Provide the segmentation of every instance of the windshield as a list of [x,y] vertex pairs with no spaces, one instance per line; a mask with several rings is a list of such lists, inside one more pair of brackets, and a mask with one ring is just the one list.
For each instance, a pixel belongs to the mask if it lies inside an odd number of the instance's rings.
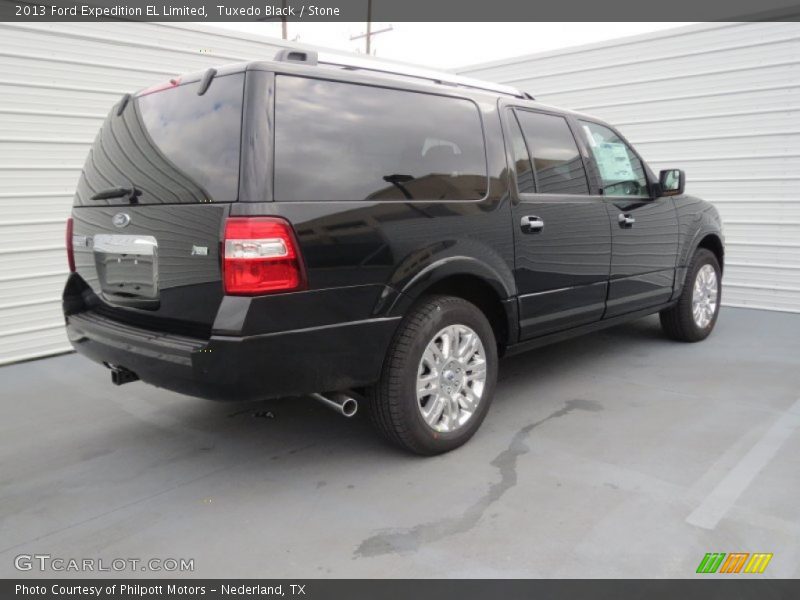
[[[135,200],[142,204],[225,202],[235,201],[238,197],[239,167],[244,73],[216,77],[203,95],[198,95],[200,82],[171,86],[150,93],[146,91],[128,102],[121,115],[117,115],[120,104],[113,108],[98,134],[83,169],[76,193],[75,204],[93,206],[113,204],[128,204],[132,193],[117,193],[113,190],[135,190]],[[98,194],[102,199],[91,199]]]

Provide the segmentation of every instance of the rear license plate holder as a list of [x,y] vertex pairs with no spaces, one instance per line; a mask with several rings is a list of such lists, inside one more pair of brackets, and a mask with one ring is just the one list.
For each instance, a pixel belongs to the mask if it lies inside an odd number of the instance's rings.
[[144,235],[95,234],[93,241],[93,250],[98,277],[103,296],[113,303],[127,305],[148,304],[157,303],[159,298],[158,265],[158,245],[155,236]]

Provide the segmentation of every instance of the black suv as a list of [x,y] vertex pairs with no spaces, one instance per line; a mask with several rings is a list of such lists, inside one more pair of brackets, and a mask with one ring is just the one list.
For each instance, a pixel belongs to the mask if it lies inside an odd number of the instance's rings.
[[362,400],[379,431],[391,441],[419,454],[434,454],[454,449],[470,438],[486,416],[495,388],[499,357],[657,312],[668,336],[694,342],[709,336],[718,315],[724,249],[719,215],[712,205],[684,194],[684,174],[679,170],[662,171],[658,178],[613,126],[592,117],[543,105],[511,88],[437,73],[380,71],[373,65],[323,63],[313,52],[282,52],[276,60],[211,69],[128,95],[112,108],[84,165],[66,232],[71,272],[63,296],[68,336],[77,351],[110,368],[115,384],[137,380],[200,397],[229,400],[308,394],[349,416]]

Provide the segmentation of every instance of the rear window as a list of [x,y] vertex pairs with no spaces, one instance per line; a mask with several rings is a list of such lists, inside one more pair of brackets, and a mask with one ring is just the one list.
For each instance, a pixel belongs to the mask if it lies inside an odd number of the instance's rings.
[[117,106],[112,110],[99,132],[85,164],[76,195],[76,203],[87,205],[127,203],[127,197],[96,201],[90,199],[93,194],[111,188],[132,186],[141,191],[138,201],[142,203],[234,202],[238,197],[239,169],[244,73],[216,77],[202,96],[198,95],[199,82],[170,87],[132,98],[121,115],[117,115]]
[[277,76],[275,126],[275,199],[279,201],[428,200],[476,200],[486,196],[488,182],[483,132],[477,106],[469,100],[360,85],[288,76]]

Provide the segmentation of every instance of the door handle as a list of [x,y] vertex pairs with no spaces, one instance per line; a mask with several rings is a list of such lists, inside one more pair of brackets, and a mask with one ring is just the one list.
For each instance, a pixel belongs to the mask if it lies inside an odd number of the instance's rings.
[[523,232],[528,233],[536,233],[541,231],[544,227],[544,221],[540,218],[536,216],[523,216],[521,219],[520,225]]
[[635,222],[635,218],[628,214],[619,214],[618,220],[620,225],[627,228],[632,227]]

